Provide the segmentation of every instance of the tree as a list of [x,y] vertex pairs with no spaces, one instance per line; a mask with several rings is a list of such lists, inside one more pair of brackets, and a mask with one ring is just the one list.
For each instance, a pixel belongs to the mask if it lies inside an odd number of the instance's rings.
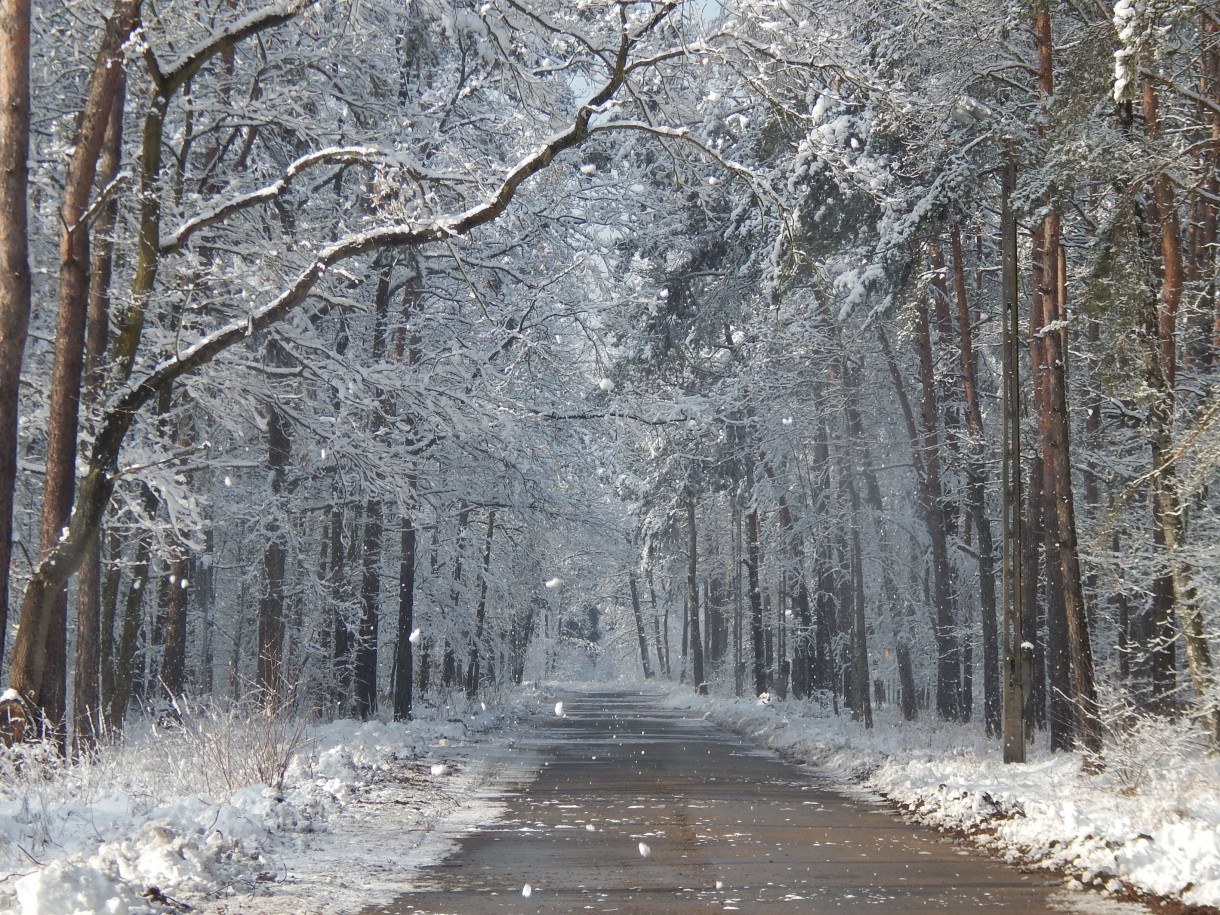
[[0,320],[0,655],[2,659],[8,626],[9,586],[13,539],[12,534],[13,499],[17,473],[19,383],[30,315],[31,289],[28,249],[28,175],[30,112],[30,0],[6,0],[0,7],[0,138]]

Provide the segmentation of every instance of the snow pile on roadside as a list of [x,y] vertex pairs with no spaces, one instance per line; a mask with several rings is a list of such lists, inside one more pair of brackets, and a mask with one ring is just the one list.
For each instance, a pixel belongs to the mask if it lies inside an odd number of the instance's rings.
[[[378,829],[377,818],[389,819],[381,847],[358,856],[367,866],[399,869],[413,850],[422,861],[441,853],[444,839],[429,834],[473,804],[486,817],[479,792],[494,770],[496,755],[479,749],[494,745],[507,720],[536,712],[536,698],[522,695],[494,710],[482,706],[445,708],[406,724],[342,721],[308,727],[289,721],[272,723],[226,713],[188,713],[182,726],[150,728],[88,762],[69,766],[43,748],[28,746],[0,757],[0,913],[26,915],[141,915],[170,911],[179,902],[199,907],[202,900],[231,899],[244,911],[303,911],[301,898],[281,904],[270,899],[300,883],[294,873],[314,874],[334,904],[357,906],[376,899],[382,884],[358,873],[359,863],[339,861],[354,885],[344,892],[342,872],[323,866],[332,847],[351,848],[353,832]],[[257,783],[251,773],[268,776]]]
[[889,799],[921,822],[943,830],[964,832],[1013,861],[1061,869],[1087,885],[1115,892],[1125,889],[1179,899],[1191,905],[1220,906],[1220,761],[1204,751],[1201,738],[1184,724],[1145,722],[1108,742],[1105,769],[1097,775],[1084,774],[1078,754],[1051,754],[1042,747],[1031,748],[1027,765],[1002,765],[1000,744],[984,738],[978,725],[951,725],[937,721],[901,722],[896,708],[879,710],[872,730],[806,702],[741,700],[673,695],[668,703],[694,711],[753,741],[822,768],[841,779]]

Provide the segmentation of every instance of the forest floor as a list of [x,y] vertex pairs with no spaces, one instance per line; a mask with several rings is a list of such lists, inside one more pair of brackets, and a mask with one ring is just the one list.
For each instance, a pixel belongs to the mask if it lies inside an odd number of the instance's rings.
[[[543,760],[523,736],[554,711],[555,689],[524,690],[487,706],[456,701],[405,724],[341,721],[306,728],[287,720],[260,724],[217,713],[186,714],[182,725],[133,729],[123,745],[107,749],[91,762],[66,765],[33,750],[0,766],[0,913],[26,915],[139,915],[190,910],[226,915],[346,914],[393,898],[413,872],[444,859],[463,835],[504,815],[504,794],[532,780]],[[656,700],[688,717],[705,718],[793,761],[807,763],[864,799],[884,798],[908,817],[949,834],[967,836],[1014,862],[1063,873],[1069,884],[1099,889],[1117,899],[1145,893],[1197,906],[1220,906],[1220,766],[1183,727],[1145,723],[1110,741],[1105,767],[1097,776],[1082,773],[1080,756],[1032,750],[1026,766],[1003,766],[997,742],[985,740],[978,725],[951,726],[932,720],[901,724],[894,709],[879,709],[872,730],[808,703],[694,697],[677,687]]]

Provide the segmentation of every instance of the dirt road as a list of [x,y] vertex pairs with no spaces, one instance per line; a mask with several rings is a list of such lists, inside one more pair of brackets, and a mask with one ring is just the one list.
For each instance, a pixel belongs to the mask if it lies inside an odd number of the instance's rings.
[[415,915],[550,912],[686,913],[739,911],[755,913],[856,912],[971,912],[992,908],[1025,913],[1061,910],[1063,893],[1048,875],[1027,874],[946,841],[936,833],[906,825],[885,811],[835,792],[828,783],[703,721],[661,708],[649,697],[619,691],[564,696],[564,716],[540,723],[528,742],[543,758],[537,779],[506,797],[507,816],[467,838],[444,864],[423,871],[411,886],[413,891],[388,906],[368,910],[369,915]]

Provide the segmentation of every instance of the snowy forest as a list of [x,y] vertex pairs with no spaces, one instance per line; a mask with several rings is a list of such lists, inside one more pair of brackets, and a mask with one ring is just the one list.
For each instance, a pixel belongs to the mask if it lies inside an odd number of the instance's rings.
[[[121,734],[127,712],[199,701],[250,703],[306,716],[409,719],[414,706],[538,679],[598,676],[663,677],[712,694],[796,696],[869,722],[877,702],[1000,734],[1003,675],[1014,650],[1030,663],[1023,713],[1036,740],[1101,755],[1106,735],[1140,716],[1165,716],[1220,740],[1218,502],[1220,325],[1216,254],[1220,183],[1220,11],[1206,0],[2,0],[0,19],[0,629],[12,728],[80,754]],[[1006,294],[1016,302],[1012,402],[1003,409]],[[1024,537],[1005,553],[1005,504]],[[1004,636],[1004,595],[1020,629]],[[1002,461],[1019,432],[1019,461]]]

